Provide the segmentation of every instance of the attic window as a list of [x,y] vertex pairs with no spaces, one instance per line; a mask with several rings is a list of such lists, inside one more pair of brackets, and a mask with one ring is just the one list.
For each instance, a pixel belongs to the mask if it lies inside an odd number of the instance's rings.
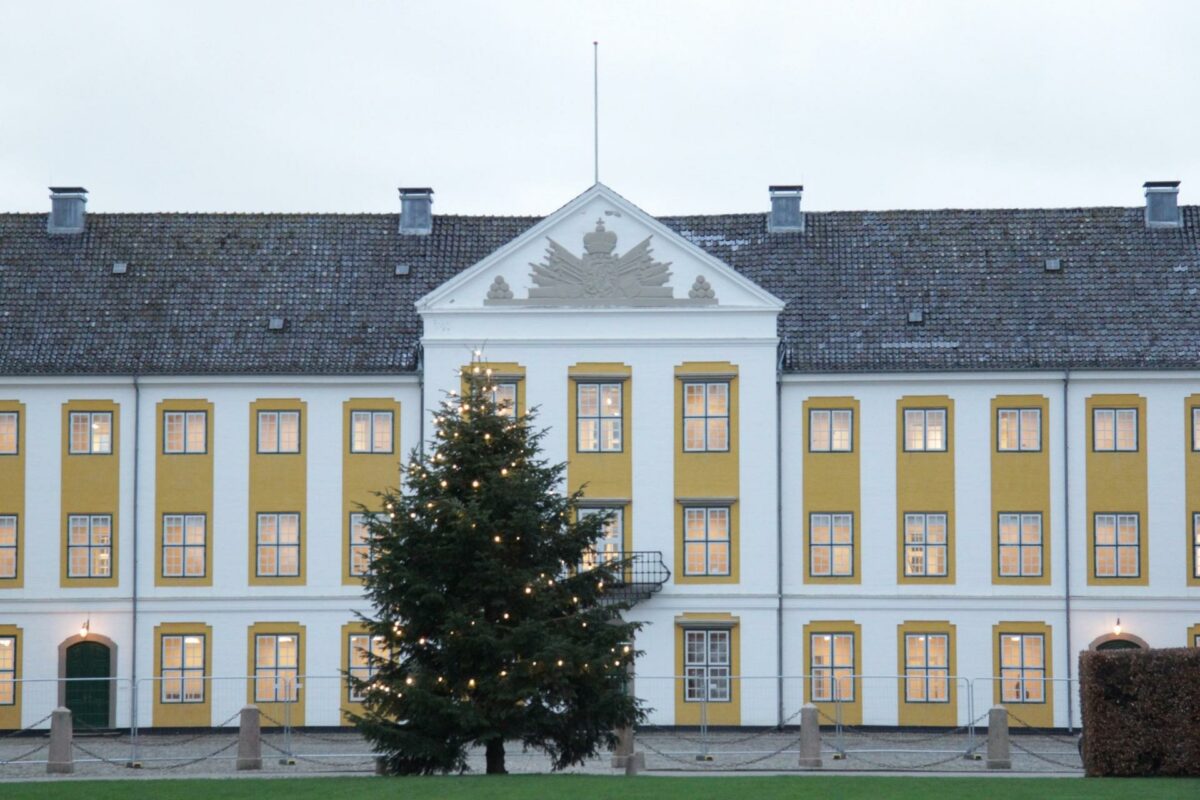
[[907,321],[910,324],[923,324],[924,320],[924,313],[922,309],[913,309],[908,312]]
[[112,274],[120,275],[127,273],[127,266],[128,266],[126,262],[114,262],[112,265]]
[[284,329],[285,323],[285,319],[281,317],[269,317],[268,329],[274,331],[279,331]]
[[394,275],[401,276],[408,275],[410,271],[410,268],[408,264],[399,263],[395,265]]
[[1060,272],[1062,269],[1062,263],[1060,258],[1046,258],[1044,268],[1046,272]]

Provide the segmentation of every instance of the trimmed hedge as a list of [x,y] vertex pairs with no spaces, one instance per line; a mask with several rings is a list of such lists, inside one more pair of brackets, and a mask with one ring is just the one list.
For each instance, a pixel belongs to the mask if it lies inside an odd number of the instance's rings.
[[1090,776],[1200,776],[1200,648],[1081,652],[1079,669],[1083,736],[1081,752],[1086,773]]

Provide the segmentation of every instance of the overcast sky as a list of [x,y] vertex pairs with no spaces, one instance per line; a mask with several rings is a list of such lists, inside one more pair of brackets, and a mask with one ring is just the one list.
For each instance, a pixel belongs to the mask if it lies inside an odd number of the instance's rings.
[[600,180],[654,214],[766,210],[768,183],[805,183],[809,209],[1139,205],[1143,180],[1181,179],[1182,203],[1200,203],[1200,1],[1174,2],[655,2],[648,0],[489,2],[167,2],[0,0],[0,211],[47,210],[47,185],[84,185],[93,211],[398,211],[397,186],[433,186],[436,213],[546,214],[592,184],[592,40],[600,40]]

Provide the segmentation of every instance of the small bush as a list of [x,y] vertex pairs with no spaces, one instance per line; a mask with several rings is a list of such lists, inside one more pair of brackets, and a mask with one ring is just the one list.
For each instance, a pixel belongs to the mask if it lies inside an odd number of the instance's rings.
[[1082,758],[1088,776],[1200,776],[1200,648],[1083,652],[1080,657],[1081,705],[1083,733]]

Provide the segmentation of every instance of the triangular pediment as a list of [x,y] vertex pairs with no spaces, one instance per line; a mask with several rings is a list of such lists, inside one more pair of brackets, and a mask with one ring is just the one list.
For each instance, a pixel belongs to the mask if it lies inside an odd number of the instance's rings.
[[781,309],[783,302],[602,184],[595,185],[529,230],[417,301],[419,311],[522,308],[653,308],[686,307]]

